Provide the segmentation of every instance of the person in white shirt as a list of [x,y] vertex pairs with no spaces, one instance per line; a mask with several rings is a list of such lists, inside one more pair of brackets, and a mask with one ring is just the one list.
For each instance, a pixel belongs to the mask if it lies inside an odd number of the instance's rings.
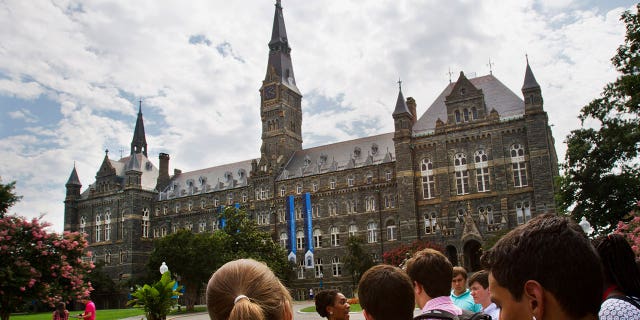
[[500,309],[491,300],[490,292],[489,287],[489,282],[488,278],[489,274],[486,270],[482,270],[474,273],[469,279],[469,286],[471,291],[471,295],[475,303],[482,305],[482,311],[483,313],[491,316],[491,318],[496,320],[499,319]]

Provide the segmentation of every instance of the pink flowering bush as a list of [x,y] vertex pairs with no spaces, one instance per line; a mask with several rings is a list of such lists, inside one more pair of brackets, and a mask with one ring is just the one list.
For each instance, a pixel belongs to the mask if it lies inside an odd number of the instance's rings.
[[87,298],[92,289],[90,283],[84,280],[93,267],[89,259],[82,259],[90,253],[84,253],[87,243],[79,232],[66,232],[62,235],[45,231],[49,224],[36,218],[29,220],[22,217],[8,215],[0,218],[0,316],[1,320],[7,320],[15,307],[31,300],[36,299],[53,306],[56,302]]
[[636,255],[636,257],[640,257],[640,210],[637,209],[640,208],[640,200],[637,204],[637,208],[628,214],[633,218],[628,222],[619,221],[615,231],[613,232],[623,235],[629,242],[633,250]]

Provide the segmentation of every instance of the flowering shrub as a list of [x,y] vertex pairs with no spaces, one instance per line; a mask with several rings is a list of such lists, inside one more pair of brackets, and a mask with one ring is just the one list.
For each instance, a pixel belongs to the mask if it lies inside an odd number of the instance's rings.
[[[633,218],[627,222],[619,221],[616,228],[617,229],[613,232],[623,235],[629,242],[633,250],[637,257],[640,257],[640,211],[637,209],[630,211],[629,215]],[[637,207],[640,208],[640,200],[637,204]]]
[[384,251],[383,258],[384,263],[399,267],[403,266],[405,261],[409,258],[415,253],[426,248],[431,248],[437,250],[441,252],[443,251],[441,247],[437,245],[427,241],[423,240],[417,240],[409,245],[403,244],[395,248],[385,252]]
[[37,218],[30,220],[16,216],[4,216],[0,221],[0,316],[1,320],[7,320],[15,307],[33,299],[39,300],[52,306],[59,301],[88,298],[91,289],[91,284],[83,280],[93,267],[92,261],[83,258],[92,256],[90,252],[84,253],[87,243],[79,232],[66,232],[62,235],[50,233],[45,230],[50,224]]

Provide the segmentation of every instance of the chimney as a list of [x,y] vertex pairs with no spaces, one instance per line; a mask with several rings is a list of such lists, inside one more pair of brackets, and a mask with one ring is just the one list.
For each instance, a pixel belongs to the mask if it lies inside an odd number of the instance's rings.
[[159,174],[157,180],[156,190],[161,191],[167,186],[170,180],[169,171],[169,161],[170,159],[169,154],[163,153],[159,153]]
[[416,105],[414,98],[410,97],[409,96],[406,100],[407,108],[408,106],[410,113],[411,111],[412,119],[412,125],[416,123],[417,122]]

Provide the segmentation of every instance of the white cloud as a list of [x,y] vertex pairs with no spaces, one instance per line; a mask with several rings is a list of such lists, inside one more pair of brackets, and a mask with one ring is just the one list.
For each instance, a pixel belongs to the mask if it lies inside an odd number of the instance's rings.
[[[75,161],[80,178],[85,187],[92,182],[104,155],[104,147],[128,149],[137,110],[135,100],[143,99],[144,117],[158,119],[155,129],[147,120],[147,136],[152,160],[161,152],[171,153],[171,166],[191,170],[260,156],[259,88],[265,73],[274,7],[269,1],[162,1],[127,1],[87,2],[71,0],[65,1],[8,1],[0,4],[0,95],[30,100],[42,96],[58,103],[61,120],[49,123],[38,114],[40,126],[29,128],[26,135],[0,137],[0,173],[5,181],[18,180],[17,191],[26,197],[14,210],[32,214],[48,211],[47,218],[61,231],[65,182]],[[605,12],[598,8],[577,9],[573,1],[461,1],[439,2],[386,0],[373,2],[343,1],[336,3],[313,1],[285,1],[284,13],[297,83],[303,94],[303,134],[306,147],[392,131],[392,113],[397,95],[397,78],[402,78],[404,96],[414,96],[421,114],[448,83],[448,68],[455,72],[487,74],[489,57],[495,64],[493,74],[519,95],[525,67],[524,53],[528,53],[535,74],[542,87],[560,158],[564,153],[563,137],[579,125],[576,117],[581,106],[598,95],[603,85],[616,76],[609,61],[625,32],[618,19],[621,9]],[[22,110],[13,112],[12,117],[34,119]],[[321,104],[325,99],[335,104],[329,109]],[[194,35],[207,41],[191,44]],[[116,159],[117,149],[109,154]]]
[[19,109],[21,110],[12,111],[8,113],[9,117],[16,120],[21,120],[28,123],[35,123],[39,120],[38,119],[32,112],[26,109]]

